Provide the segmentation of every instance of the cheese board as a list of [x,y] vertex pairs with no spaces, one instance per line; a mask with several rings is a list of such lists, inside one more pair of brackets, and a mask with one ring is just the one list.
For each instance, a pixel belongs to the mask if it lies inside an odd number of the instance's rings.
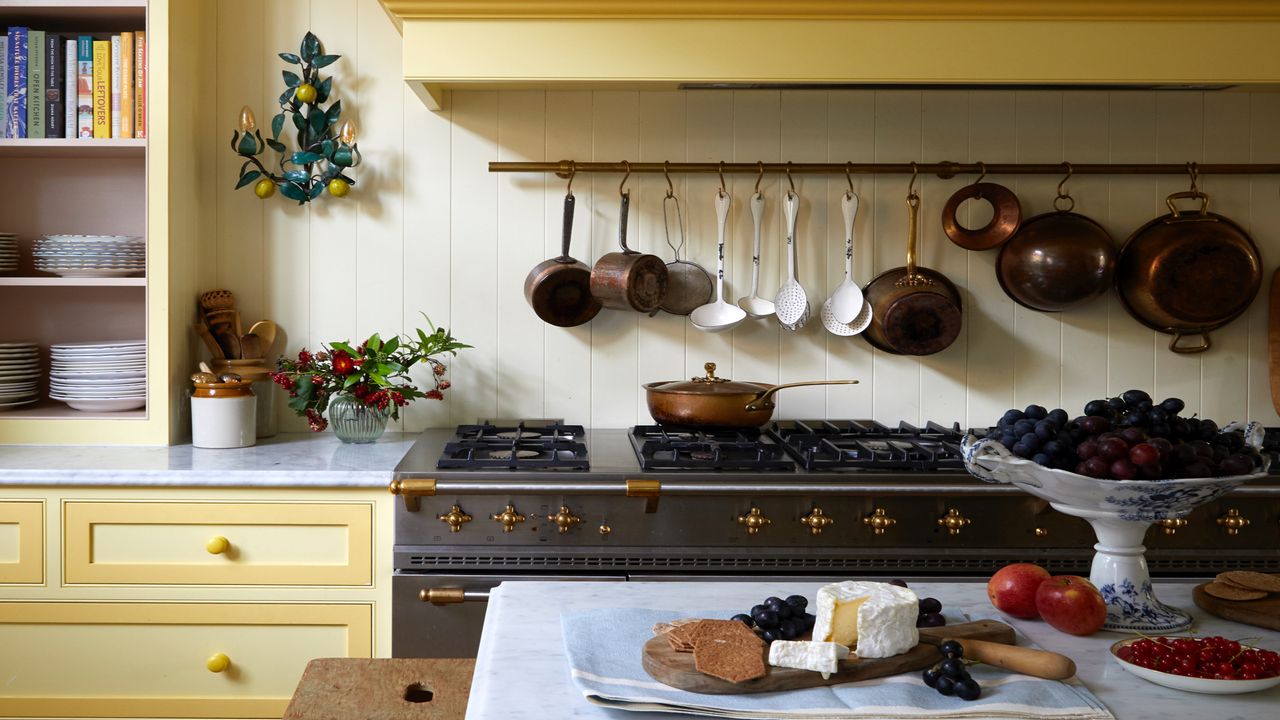
[[1267,597],[1248,601],[1224,600],[1211,595],[1204,590],[1210,583],[1205,582],[1193,588],[1193,599],[1196,605],[1207,612],[1223,619],[1264,628],[1280,631],[1280,594],[1273,593]]
[[959,639],[965,644],[966,657],[1044,677],[1065,678],[1075,674],[1074,664],[1069,659],[1057,654],[1014,646],[1015,632],[1009,625],[993,620],[982,620],[948,626],[919,629],[920,643],[905,653],[885,658],[864,659],[852,658],[840,661],[837,672],[826,678],[819,672],[779,667],[769,667],[766,676],[736,684],[705,674],[696,669],[693,654],[675,651],[664,636],[658,635],[648,641],[643,648],[642,663],[647,673],[656,680],[674,688],[703,694],[742,694],[783,691],[833,685],[888,676],[928,668],[942,658],[937,646],[947,639]]

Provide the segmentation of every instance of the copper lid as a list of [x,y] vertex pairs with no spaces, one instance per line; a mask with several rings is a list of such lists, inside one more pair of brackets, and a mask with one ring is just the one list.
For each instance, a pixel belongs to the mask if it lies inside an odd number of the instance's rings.
[[705,376],[692,378],[687,381],[666,381],[650,383],[643,386],[648,390],[666,393],[700,395],[716,395],[757,394],[771,386],[765,384],[733,381],[715,375],[716,363],[709,362],[704,364]]

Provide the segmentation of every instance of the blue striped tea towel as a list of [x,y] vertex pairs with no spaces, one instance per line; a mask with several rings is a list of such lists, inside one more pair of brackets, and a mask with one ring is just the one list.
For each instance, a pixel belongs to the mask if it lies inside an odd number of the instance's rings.
[[[1114,716],[1083,684],[1038,679],[978,664],[971,667],[971,673],[984,690],[982,696],[972,703],[944,696],[924,685],[916,672],[833,686],[783,692],[736,695],[706,695],[677,690],[653,680],[642,667],[641,648],[652,636],[652,625],[682,617],[730,617],[733,613],[725,610],[694,613],[640,609],[605,609],[561,614],[561,622],[572,678],[589,702],[603,707],[644,712],[661,712],[721,718],[869,719],[874,718],[1030,718],[1050,720],[1114,720]],[[947,618],[962,623],[965,618]]]

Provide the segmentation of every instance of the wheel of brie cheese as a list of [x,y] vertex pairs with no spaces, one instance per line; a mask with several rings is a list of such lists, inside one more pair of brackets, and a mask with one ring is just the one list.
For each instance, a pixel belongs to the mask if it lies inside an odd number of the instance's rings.
[[845,581],[821,587],[817,593],[813,639],[817,641],[834,642],[849,647],[859,658],[883,658],[907,652],[919,643],[919,634],[916,625],[919,609],[919,599],[911,590],[880,582]]

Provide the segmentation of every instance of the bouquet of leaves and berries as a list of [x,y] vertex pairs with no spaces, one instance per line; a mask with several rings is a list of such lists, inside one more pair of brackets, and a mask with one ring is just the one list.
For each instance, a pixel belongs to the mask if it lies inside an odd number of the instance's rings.
[[[391,418],[398,419],[400,408],[419,398],[440,400],[451,384],[444,376],[447,368],[436,356],[446,354],[455,355],[458,350],[472,347],[458,341],[447,329],[433,327],[428,319],[432,332],[416,329],[416,337],[394,337],[384,340],[376,333],[355,348],[347,342],[335,342],[314,353],[303,348],[295,359],[281,358],[271,379],[289,393],[289,408],[307,418],[311,430],[321,432],[329,425],[323,415],[332,397],[346,393],[369,408],[390,413]],[[410,368],[420,363],[430,364],[433,387],[425,391],[413,383],[409,375]]]

